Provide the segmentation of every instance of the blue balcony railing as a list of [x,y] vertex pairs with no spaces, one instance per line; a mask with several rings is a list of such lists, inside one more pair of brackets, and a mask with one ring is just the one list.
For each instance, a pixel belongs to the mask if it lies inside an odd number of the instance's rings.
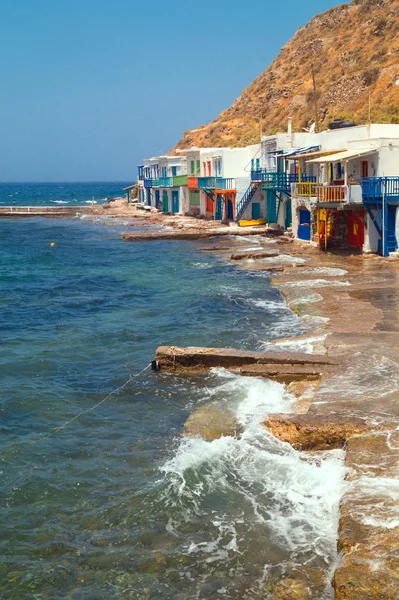
[[300,177],[300,181],[304,183],[309,182],[316,182],[316,176],[310,176],[305,173],[298,174],[298,173],[269,172],[262,172],[261,176],[262,178],[262,188],[264,189],[285,190],[289,191],[292,183],[298,183]]
[[214,177],[198,177],[198,189],[214,189],[216,185],[216,178]]
[[159,187],[173,187],[173,177],[160,177],[159,180]]
[[360,183],[362,191],[363,200],[368,201],[377,200],[381,201],[384,196],[388,199],[393,198],[399,198],[399,177],[372,177],[360,179]]
[[233,178],[223,178],[217,177],[216,179],[215,186],[217,190],[234,190],[235,188],[235,179]]
[[252,170],[251,173],[251,181],[262,181],[262,174],[267,172],[266,171],[265,169],[258,169],[256,170]]

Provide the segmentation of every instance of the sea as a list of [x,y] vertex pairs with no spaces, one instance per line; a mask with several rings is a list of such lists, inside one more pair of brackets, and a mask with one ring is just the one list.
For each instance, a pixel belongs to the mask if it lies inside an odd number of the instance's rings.
[[[344,477],[342,455],[338,450],[316,456],[298,452],[273,437],[261,423],[269,413],[290,411],[295,399],[282,384],[265,379],[242,377],[217,368],[205,376],[182,377],[154,372],[148,368],[158,345],[233,347],[243,349],[263,349],[275,340],[304,333],[304,323],[288,309],[279,290],[271,285],[268,273],[245,271],[187,241],[124,242],[119,234],[127,228],[123,220],[78,218],[58,220],[39,218],[0,221],[0,418],[1,428],[0,473],[3,500],[0,505],[0,597],[9,600],[198,599],[264,599],[285,582],[323,571],[328,578],[337,562],[336,547],[339,503]],[[8,204],[64,202],[73,203],[120,194],[123,184],[2,184],[0,198]],[[241,428],[241,435],[209,441],[183,435],[184,421],[199,408],[211,404],[235,416]],[[317,598],[332,598],[328,584]]]

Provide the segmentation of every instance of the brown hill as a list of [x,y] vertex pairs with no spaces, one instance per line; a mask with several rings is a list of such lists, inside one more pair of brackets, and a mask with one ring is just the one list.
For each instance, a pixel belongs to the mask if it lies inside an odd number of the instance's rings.
[[[258,142],[261,130],[265,136],[286,129],[287,116],[292,116],[296,131],[308,126],[316,119],[316,102],[318,109],[319,129],[324,129],[333,118],[352,120],[359,124],[368,122],[370,101],[371,121],[382,123],[399,123],[399,87],[396,83],[399,78],[399,0],[354,0],[349,4],[339,5],[315,17],[305,26],[300,28],[291,40],[284,46],[275,60],[241,95],[228,109],[224,111],[211,123],[186,132],[175,148],[229,146],[241,146]],[[314,91],[312,71],[315,77],[316,93]]]

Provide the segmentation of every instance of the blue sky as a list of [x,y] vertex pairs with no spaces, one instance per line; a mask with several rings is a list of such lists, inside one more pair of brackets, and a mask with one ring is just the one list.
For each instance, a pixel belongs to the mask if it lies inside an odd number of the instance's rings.
[[336,2],[329,0],[270,2],[263,0],[204,0],[197,2],[174,0],[153,0],[141,3],[133,0],[0,0],[0,181],[79,181],[134,180],[137,164],[145,157],[167,152],[181,136],[183,131],[211,121],[237,97],[270,63],[288,39],[315,14],[334,6]]

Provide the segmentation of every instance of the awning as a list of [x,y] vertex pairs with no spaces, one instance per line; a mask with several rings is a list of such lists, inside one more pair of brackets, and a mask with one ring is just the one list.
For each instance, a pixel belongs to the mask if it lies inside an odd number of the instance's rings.
[[291,160],[296,160],[299,158],[304,159],[302,158],[309,159],[316,158],[324,156],[336,154],[340,152],[345,152],[345,150],[340,150],[336,149],[334,150],[320,150],[312,152],[308,152],[300,155],[301,156],[297,156],[291,157]]
[[309,152],[317,150],[319,150],[320,146],[307,146],[309,147],[305,147],[294,150],[280,154],[277,154],[278,157],[288,157],[297,155],[302,153]]
[[306,162],[316,164],[327,163],[340,162],[372,154],[378,153],[378,148],[371,149],[355,150],[348,150],[339,152],[335,154],[330,155],[326,157],[317,158]]

